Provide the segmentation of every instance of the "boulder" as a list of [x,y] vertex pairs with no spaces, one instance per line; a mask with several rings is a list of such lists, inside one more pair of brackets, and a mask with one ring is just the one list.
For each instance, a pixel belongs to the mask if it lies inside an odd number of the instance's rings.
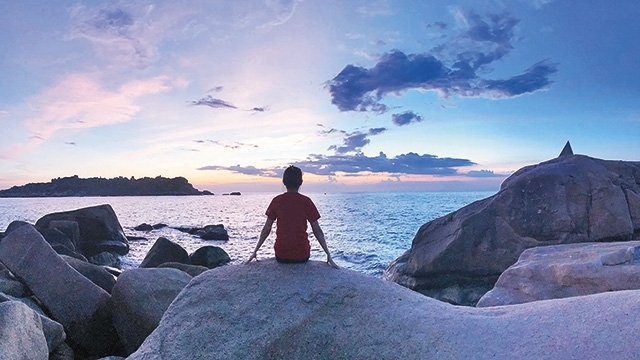
[[60,255],[62,259],[66,261],[69,265],[81,274],[108,293],[110,294],[116,282],[116,277],[109,272],[104,267],[97,265],[68,256]]
[[170,240],[160,236],[156,241],[139,266],[142,268],[147,268],[156,267],[161,264],[167,262],[178,262],[186,264],[189,264],[189,256],[187,251],[178,244],[173,242]]
[[196,358],[213,359],[534,359],[554,358],[559,359],[633,359],[640,351],[640,343],[633,338],[640,320],[640,291],[625,291],[491,308],[458,307],[426,297],[390,282],[346,269],[334,269],[321,262],[311,261],[305,264],[279,264],[273,259],[242,265],[230,265],[208,271],[193,279],[168,308],[157,328],[127,360]]
[[127,353],[131,353],[137,349],[151,332],[156,328],[163,314],[180,291],[188,284],[192,277],[180,270],[168,268],[161,268],[143,269],[139,268],[125,271],[120,276],[112,292],[112,300],[114,309],[113,322]]
[[135,227],[134,226],[134,230],[139,231],[149,231],[153,230],[153,226],[149,224],[145,223],[143,223],[139,225]]
[[13,231],[0,242],[0,259],[19,280],[27,286],[40,301],[54,320],[63,325],[71,345],[82,354],[88,354],[98,356],[113,354],[117,351],[117,337],[111,323],[111,313],[109,305],[109,294],[76,271],[57,255],[36,229],[30,225],[25,225]]
[[184,272],[193,277],[197,276],[206,271],[210,269],[206,267],[198,265],[185,264],[176,262],[167,262],[159,265],[158,264],[158,268],[172,268],[180,270]]
[[7,227],[4,233],[5,237],[7,235],[14,230],[24,225],[30,225],[29,223],[24,221],[20,221],[16,220],[17,221],[12,221]]
[[196,265],[204,266],[210,269],[227,264],[231,261],[229,256],[222,248],[215,246],[204,246],[189,255],[189,260],[191,264]]
[[584,243],[537,247],[525,250],[520,256],[517,262],[502,273],[493,289],[483,296],[478,303],[478,307],[515,304],[541,300],[585,295],[611,291],[640,289],[640,240],[631,242],[607,243]]
[[60,220],[54,220],[49,223],[49,227],[60,231],[64,233],[70,239],[73,244],[73,248],[75,251],[75,244],[79,241],[80,237],[80,230],[79,225],[76,221]]
[[47,340],[43,330],[42,320],[38,314],[22,303],[14,301],[0,303],[0,345],[0,357],[3,359],[37,359],[48,360],[50,351],[47,344]]
[[525,249],[538,246],[570,243],[628,241],[640,232],[640,162],[608,161],[580,155],[567,155],[546,162],[521,169],[504,181],[499,192],[493,196],[470,204],[454,212],[424,224],[418,231],[409,250],[385,269],[384,278],[431,296],[458,304],[474,305],[484,293],[492,288],[501,273],[514,263]]
[[108,267],[116,268],[120,267],[121,263],[121,259],[115,254],[111,252],[106,251],[92,256],[87,259],[87,261],[93,264]]
[[226,230],[222,224],[218,224],[216,225],[208,225],[203,228],[196,231],[194,235],[198,236],[204,240],[219,240],[226,241],[230,239]]
[[129,245],[127,239],[114,211],[109,204],[94,206],[71,211],[48,214],[38,220],[35,225],[38,230],[49,228],[52,221],[72,221],[77,223],[79,228],[79,238],[76,244],[76,250],[87,258],[106,251],[115,253],[121,255],[126,255],[129,250]]

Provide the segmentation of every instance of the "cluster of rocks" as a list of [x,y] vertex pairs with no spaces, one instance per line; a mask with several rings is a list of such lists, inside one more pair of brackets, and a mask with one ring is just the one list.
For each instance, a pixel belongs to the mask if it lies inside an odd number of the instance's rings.
[[129,248],[128,242],[113,210],[108,204],[94,207],[45,215],[33,225],[25,222],[13,221],[0,238],[0,354],[0,358],[15,359],[95,359],[106,356],[126,356],[136,350],[148,335],[154,330],[167,307],[192,278],[210,269],[229,263],[230,259],[223,249],[213,246],[204,246],[189,254],[179,245],[165,238],[158,238],[138,268],[123,271],[115,267],[100,265],[105,260],[126,254]]
[[[640,252],[637,244],[628,241],[640,239],[640,162],[614,161],[593,158],[564,151],[558,158],[521,169],[504,181],[499,192],[493,196],[477,201],[449,214],[425,224],[418,230],[410,249],[387,267],[382,277],[434,298],[455,304],[487,306],[587,294],[608,291],[640,288],[637,281],[626,281],[640,266]],[[479,300],[495,286],[499,288],[487,295],[486,300]]]
[[[229,240],[228,233],[223,224],[218,224],[214,225],[207,225],[203,227],[174,227],[173,229],[196,236],[204,240],[218,240],[225,241]],[[160,229],[167,227],[167,225],[161,223],[153,225],[143,223],[133,228],[134,230],[147,232]]]

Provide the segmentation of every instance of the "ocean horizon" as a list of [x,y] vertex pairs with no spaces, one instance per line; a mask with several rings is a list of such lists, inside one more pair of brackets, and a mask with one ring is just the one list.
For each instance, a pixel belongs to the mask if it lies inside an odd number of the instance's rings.
[[[19,220],[33,223],[46,214],[105,204],[112,206],[127,236],[146,238],[142,240],[130,241],[131,251],[121,259],[123,269],[137,267],[158,238],[164,237],[181,245],[190,253],[205,245],[219,246],[227,252],[235,265],[242,262],[251,254],[266,218],[264,214],[270,200],[280,192],[256,192],[233,196],[144,196],[98,197],[22,198],[0,198],[0,230],[4,231],[12,221]],[[319,222],[323,230],[333,258],[339,266],[379,277],[388,264],[410,248],[412,240],[420,226],[432,220],[457,210],[472,202],[494,195],[496,192],[399,192],[303,193],[313,200],[322,216]],[[229,241],[206,241],[174,229],[180,227],[201,227],[212,224],[223,224],[229,235]],[[272,257],[275,228],[258,253],[258,259]],[[325,260],[324,253],[308,228],[311,245],[311,260]],[[137,231],[133,228],[143,223],[168,225],[167,227],[147,232]]]

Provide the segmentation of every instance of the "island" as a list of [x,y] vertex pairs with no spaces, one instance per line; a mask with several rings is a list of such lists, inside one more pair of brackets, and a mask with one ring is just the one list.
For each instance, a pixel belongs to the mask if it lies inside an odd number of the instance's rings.
[[75,174],[74,176],[53,179],[48,183],[31,183],[20,186],[14,186],[8,189],[0,190],[0,197],[4,198],[11,197],[77,197],[100,196],[158,196],[181,195],[214,195],[208,190],[201,191],[193,187],[185,177],[167,178],[159,176],[153,178],[145,177],[141,179],[120,177],[109,179],[96,177],[90,178],[80,178]]

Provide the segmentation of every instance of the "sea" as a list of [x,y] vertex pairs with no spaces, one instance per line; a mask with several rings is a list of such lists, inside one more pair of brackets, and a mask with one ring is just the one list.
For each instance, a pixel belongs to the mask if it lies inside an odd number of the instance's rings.
[[[0,198],[0,231],[4,230],[13,220],[21,220],[34,224],[41,217],[49,213],[72,210],[96,205],[111,204],[126,235],[145,239],[130,241],[130,252],[121,258],[123,269],[137,267],[158,238],[164,237],[180,245],[190,253],[205,245],[219,246],[228,253],[234,265],[246,260],[254,248],[266,218],[265,211],[271,199],[279,193],[257,192],[238,195],[189,196],[98,197],[29,198]],[[409,249],[416,232],[423,224],[457,210],[477,200],[492,196],[494,192],[402,192],[304,193],[313,200],[322,216],[319,221],[334,260],[339,266],[375,276],[380,277],[388,264]],[[228,233],[229,241],[206,241],[175,229],[179,227],[201,227],[214,224],[223,224]],[[275,234],[275,228],[258,253],[258,260],[274,256],[273,245]],[[326,256],[313,236],[309,227],[312,260],[325,260]],[[168,225],[163,228],[146,232],[137,231],[133,228],[143,223]]]

